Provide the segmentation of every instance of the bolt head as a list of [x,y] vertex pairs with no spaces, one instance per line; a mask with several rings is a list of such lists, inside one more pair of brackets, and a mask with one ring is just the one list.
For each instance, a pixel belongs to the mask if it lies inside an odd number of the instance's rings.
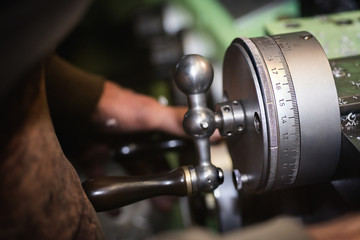
[[234,169],[233,172],[233,182],[236,189],[237,190],[241,190],[243,186],[242,178],[240,177],[242,177],[238,169]]

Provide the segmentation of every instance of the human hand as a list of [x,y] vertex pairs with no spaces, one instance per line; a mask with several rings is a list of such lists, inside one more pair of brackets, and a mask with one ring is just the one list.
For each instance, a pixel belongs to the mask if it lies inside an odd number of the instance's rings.
[[[182,126],[183,117],[187,110],[187,107],[174,107],[161,105],[160,103],[153,98],[140,94],[134,92],[109,81],[105,81],[104,85],[104,89],[92,118],[93,122],[101,129],[106,132],[118,133],[122,132],[124,133],[144,131],[151,131],[156,130],[168,133],[181,137],[187,137]],[[210,140],[213,142],[217,141],[221,138],[219,132],[215,131]]]
[[134,92],[109,81],[104,82],[104,89],[92,118],[93,122],[103,131],[117,133],[121,132],[126,133],[144,131],[157,130],[183,137],[185,133],[182,128],[182,119],[187,109],[183,107],[171,107],[162,105],[153,98],[140,94]]

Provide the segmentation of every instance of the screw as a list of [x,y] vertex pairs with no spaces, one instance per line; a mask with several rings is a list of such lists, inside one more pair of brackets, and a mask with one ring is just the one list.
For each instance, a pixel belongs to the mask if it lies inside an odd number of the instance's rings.
[[223,110],[227,113],[231,111],[231,110],[230,106],[227,105],[223,107]]
[[204,121],[200,123],[201,128],[204,129],[208,129],[209,125],[208,122]]
[[244,126],[241,124],[240,124],[237,129],[237,131],[241,133],[242,132],[245,130]]
[[233,172],[233,182],[235,186],[235,187],[237,190],[241,190],[243,186],[243,184],[249,181],[249,177],[245,174],[241,174],[238,169],[234,169]]
[[300,35],[300,39],[301,38],[305,40],[308,40],[312,38],[313,36],[309,34],[303,34],[305,35]]

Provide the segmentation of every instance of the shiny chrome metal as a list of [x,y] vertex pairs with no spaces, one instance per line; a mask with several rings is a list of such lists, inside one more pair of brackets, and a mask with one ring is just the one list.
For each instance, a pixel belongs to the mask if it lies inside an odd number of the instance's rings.
[[240,101],[230,101],[216,104],[216,108],[215,119],[216,126],[219,130],[221,135],[224,137],[229,137],[240,134],[244,133],[246,127],[245,124],[245,117],[243,109]]
[[335,85],[327,58],[319,43],[311,34],[304,32],[249,39],[245,38],[235,39],[227,51],[224,62],[224,87],[228,100],[241,100],[245,118],[246,131],[241,135],[228,139],[228,144],[235,169],[239,169],[240,173],[247,175],[247,182],[243,186],[244,191],[255,192],[267,191],[329,180],[334,173],[338,162],[341,143],[340,116]]
[[242,189],[242,185],[241,174],[239,170],[238,169],[234,169],[233,172],[233,180],[235,188],[235,189],[240,190]]
[[210,162],[208,137],[218,128],[223,136],[228,136],[228,145],[233,162],[233,168],[240,170],[240,176],[246,176],[246,182],[239,180],[244,191],[261,192],[314,183],[329,180],[334,173],[338,163],[341,143],[340,114],[336,89],[329,64],[325,54],[315,37],[306,32],[296,33],[247,39],[243,38],[235,39],[226,53],[224,63],[224,89],[227,102],[217,104],[216,114],[206,107],[205,91],[210,87],[213,74],[212,66],[200,55],[189,55],[184,57],[176,67],[175,79],[179,88],[187,94],[189,109],[184,118],[183,126],[186,132],[196,139],[196,150],[200,164],[196,169],[200,189],[213,190],[212,184],[216,179],[216,171]]
[[182,58],[176,66],[174,76],[178,88],[185,93],[187,97],[189,110],[187,112],[184,117],[183,126],[187,134],[194,138],[196,155],[199,163],[195,168],[196,176],[192,177],[193,181],[193,185],[196,185],[194,189],[203,192],[210,192],[217,188],[223,181],[223,173],[220,169],[211,164],[210,155],[210,145],[209,138],[215,130],[215,115],[211,110],[207,108],[205,93],[209,90],[213,79],[213,69],[211,65],[206,59],[199,55],[187,55]]

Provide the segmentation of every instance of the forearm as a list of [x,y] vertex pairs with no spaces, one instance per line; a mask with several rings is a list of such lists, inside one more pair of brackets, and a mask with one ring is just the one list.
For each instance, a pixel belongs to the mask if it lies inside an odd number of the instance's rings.
[[48,58],[46,71],[47,83],[47,92],[50,109],[55,125],[63,129],[76,129],[91,124],[98,130],[109,133],[132,132],[156,130],[162,131],[180,136],[185,136],[182,126],[182,120],[187,108],[182,107],[174,107],[164,106],[151,97],[136,93],[128,89],[122,87],[97,75],[87,73],[75,67],[56,56]]
[[50,111],[54,122],[62,128],[77,128],[87,122],[93,113],[103,91],[104,78],[97,75],[88,73],[70,64],[61,58],[55,55],[51,55],[47,60],[45,66],[45,72],[47,96]]

